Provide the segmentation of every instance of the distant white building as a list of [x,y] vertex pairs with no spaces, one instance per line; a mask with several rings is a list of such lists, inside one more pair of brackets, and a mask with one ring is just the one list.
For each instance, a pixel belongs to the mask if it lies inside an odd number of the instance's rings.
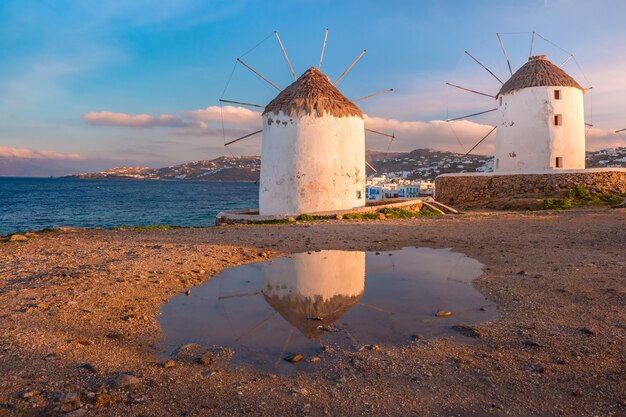
[[260,215],[296,214],[357,208],[365,206],[365,151],[363,115],[358,107],[345,97],[329,80],[327,76],[312,66],[297,80],[281,92],[266,106],[262,116],[263,128],[259,204]]
[[387,199],[402,198],[416,198],[422,196],[426,196],[433,195],[434,189],[434,182],[430,181],[408,180],[397,178],[388,178],[384,175],[373,177],[367,180],[366,189],[366,197],[368,201],[375,201]]
[[497,96],[500,117],[501,121],[497,127],[494,167],[495,172],[520,172],[566,169],[585,169],[585,141],[583,88],[571,77],[561,69],[547,60],[545,55],[531,56],[528,62],[519,69],[501,88]]

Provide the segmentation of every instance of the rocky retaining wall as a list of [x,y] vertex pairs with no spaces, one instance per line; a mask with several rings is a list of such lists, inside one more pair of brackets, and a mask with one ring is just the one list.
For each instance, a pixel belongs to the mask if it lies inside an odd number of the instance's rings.
[[517,197],[535,197],[565,191],[580,184],[593,193],[626,195],[626,169],[607,170],[582,170],[554,173],[510,174],[448,174],[440,176],[435,179],[436,200],[448,205],[461,205],[489,200]]

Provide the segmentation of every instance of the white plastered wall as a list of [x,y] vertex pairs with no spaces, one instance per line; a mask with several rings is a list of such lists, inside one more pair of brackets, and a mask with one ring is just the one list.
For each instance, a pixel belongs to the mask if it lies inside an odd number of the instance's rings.
[[303,116],[299,118],[286,116],[282,112],[277,115],[269,113],[263,116],[263,130],[259,203],[260,215],[297,214],[356,208],[365,206],[365,152],[363,119],[359,117],[337,117],[326,115],[319,117]]
[[[502,103],[499,107],[500,123],[497,127],[497,131],[495,155],[496,161],[494,168],[496,172],[552,170],[556,169],[556,157],[562,158],[562,169],[585,169],[585,144],[583,95],[580,89],[573,87],[530,87],[502,95]],[[554,115],[562,114],[562,126],[555,125]],[[554,90],[560,90],[561,100],[555,100]]]
[[337,295],[349,297],[358,296],[364,292],[365,286],[366,253],[356,251],[322,251],[294,255],[295,259],[279,258],[266,265],[262,268],[263,292],[269,296],[282,298],[291,295],[297,295],[314,299],[320,297],[324,300],[328,300]]

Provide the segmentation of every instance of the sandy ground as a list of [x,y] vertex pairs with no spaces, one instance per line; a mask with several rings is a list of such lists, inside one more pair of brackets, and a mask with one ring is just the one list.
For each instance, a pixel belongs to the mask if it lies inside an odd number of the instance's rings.
[[[0,243],[0,415],[172,416],[297,415],[434,415],[593,416],[626,415],[625,353],[626,249],[626,209],[580,210],[557,213],[473,213],[457,216],[378,221],[333,221],[287,225],[245,226],[149,231],[70,231],[39,234],[25,242]],[[197,346],[187,346],[165,366],[158,347],[162,334],[156,319],[162,305],[172,296],[200,283],[227,267],[262,260],[261,252],[269,256],[322,249],[389,250],[407,246],[450,247],[486,264],[485,273],[474,282],[478,289],[500,305],[501,319],[478,326],[482,336],[472,345],[459,342],[458,338],[420,340],[376,351],[335,351],[326,355],[315,372],[293,376],[274,375],[231,364],[228,358],[215,353],[204,366],[195,360],[205,351]]]

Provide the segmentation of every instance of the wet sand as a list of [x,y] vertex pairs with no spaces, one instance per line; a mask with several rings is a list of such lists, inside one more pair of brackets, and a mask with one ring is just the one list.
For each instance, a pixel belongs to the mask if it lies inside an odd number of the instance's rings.
[[[143,231],[81,230],[37,234],[26,242],[0,243],[0,376],[0,415],[176,416],[217,415],[519,415],[625,415],[626,407],[624,333],[626,329],[626,209],[579,209],[558,213],[470,213],[458,216],[378,221],[333,221],[294,224]],[[161,307],[172,297],[214,276],[221,269],[285,254],[324,249],[378,251],[399,249],[408,246],[454,249],[485,263],[485,273],[473,283],[483,294],[500,306],[500,319],[476,327],[480,337],[467,344],[462,337],[409,341],[399,346],[383,346],[382,350],[336,350],[325,354],[314,371],[293,376],[277,375],[231,364],[228,352],[187,345],[167,364],[158,347],[163,335],[156,320]]]

